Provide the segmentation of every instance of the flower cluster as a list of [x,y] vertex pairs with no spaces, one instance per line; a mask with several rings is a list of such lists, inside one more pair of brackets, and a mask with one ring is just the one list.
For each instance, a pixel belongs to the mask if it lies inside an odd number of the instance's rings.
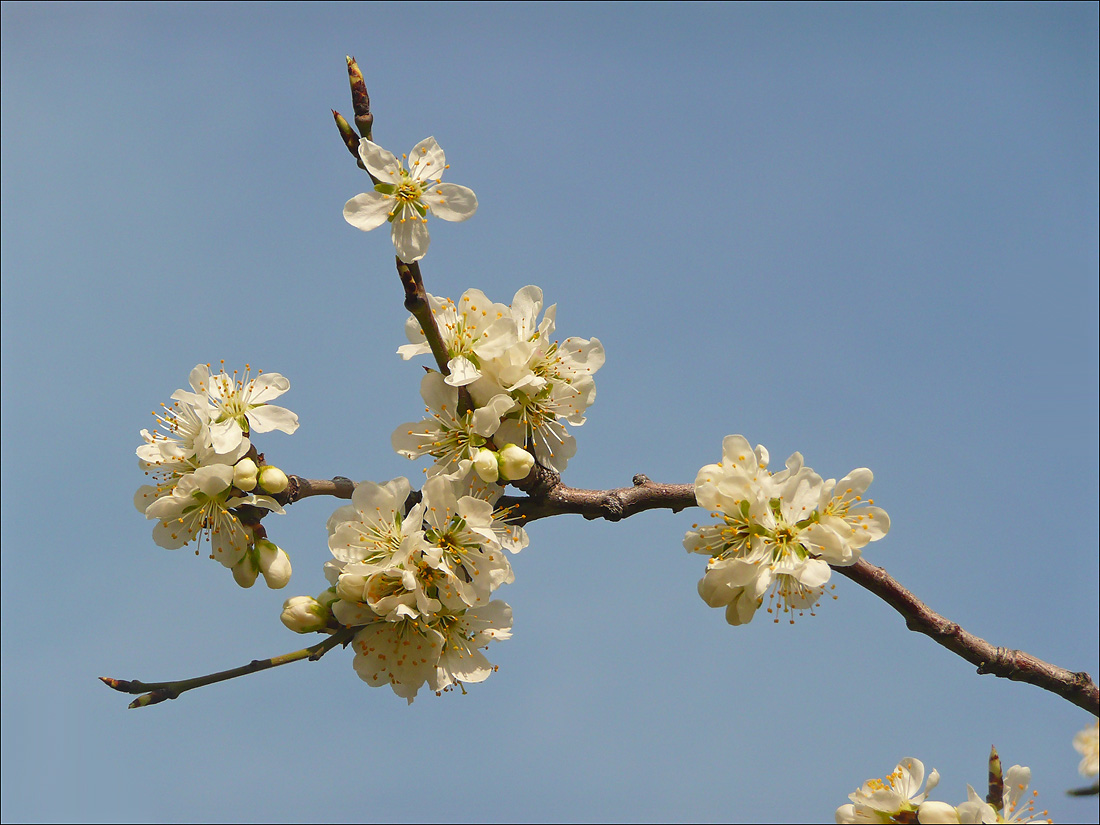
[[708,567],[699,584],[699,594],[710,607],[726,607],[726,619],[732,626],[749,623],[766,597],[776,622],[780,611],[788,614],[813,608],[820,602],[831,574],[830,565],[852,565],[859,559],[863,546],[886,535],[890,524],[887,513],[863,497],[874,476],[867,468],[856,469],[839,481],[825,480],[805,465],[799,452],[788,458],[785,469],[774,474],[768,470],[769,454],[760,444],[754,450],[743,436],[735,435],[723,439],[723,462],[702,467],[695,481],[696,500],[720,521],[703,527],[697,524],[685,535],[684,546],[688,551],[709,556]]
[[292,570],[286,553],[268,540],[260,521],[265,511],[284,512],[273,496],[287,489],[288,477],[277,467],[264,464],[250,441],[249,433],[277,430],[292,434],[298,427],[298,417],[289,410],[268,403],[289,389],[289,380],[276,373],[258,373],[254,378],[248,366],[242,378],[224,373],[211,374],[209,365],[199,364],[190,372],[190,390],[177,390],[172,396],[173,406],[162,405],[162,413],[154,414],[162,430],[140,431],[144,443],[136,449],[140,466],[154,483],[140,487],[133,500],[138,510],[157,522],[153,530],[154,541],[164,548],[177,549],[197,539],[209,538],[213,558],[232,570],[236,583],[249,588],[261,574],[271,588],[284,587]]
[[[537,286],[526,286],[516,293],[510,306],[492,302],[478,289],[467,290],[458,301],[427,296],[447,351],[449,375],[429,372],[420,384],[428,418],[399,426],[391,438],[395,451],[412,459],[428,454],[436,460],[428,475],[448,474],[461,479],[473,469],[486,482],[524,478],[534,464],[519,453],[526,451],[542,465],[562,472],[576,450],[576,442],[565,425],[580,426],[596,394],[593,376],[606,359],[599,339],[568,338],[561,342],[552,339],[555,326],[555,305],[543,310],[543,293]],[[405,360],[431,351],[417,320],[411,317],[405,327],[410,343],[397,350]]]
[[364,231],[370,231],[388,222],[392,225],[391,234],[398,258],[408,263],[422,259],[428,250],[430,239],[426,224],[428,211],[446,221],[464,221],[475,213],[478,205],[476,195],[467,187],[441,181],[442,174],[448,168],[443,151],[432,136],[415,145],[410,156],[402,156],[410,164],[408,169],[390,152],[365,138],[360,141],[359,156],[364,166],[377,181],[373,191],[361,194],[348,201],[344,208],[344,216],[348,223]]
[[1010,823],[1049,822],[1046,810],[1037,816],[1034,809],[1036,792],[1026,793],[1031,777],[1030,768],[1014,765],[1002,776],[999,760],[994,749],[990,762],[991,802],[981,798],[971,785],[967,785],[968,800],[956,806],[926,798],[939,782],[939,774],[934,770],[928,775],[925,790],[920,790],[924,777],[924,765],[920,760],[910,757],[904,758],[886,778],[869,780],[849,796],[851,802],[838,808],[835,813],[835,821],[840,825],[851,823]]
[[296,632],[358,627],[353,643],[355,671],[372,686],[390,685],[395,693],[411,702],[424,683],[437,692],[486,679],[494,669],[480,650],[491,641],[508,639],[511,634],[511,609],[506,603],[490,599],[494,589],[514,579],[505,550],[517,551],[528,542],[525,532],[500,520],[482,484],[464,483],[439,475],[428,480],[415,504],[408,479],[398,478],[382,484],[365,481],[356,486],[351,504],[338,509],[328,521],[329,547],[335,559],[324,566],[331,588],[317,598],[297,597],[284,603],[283,623]]

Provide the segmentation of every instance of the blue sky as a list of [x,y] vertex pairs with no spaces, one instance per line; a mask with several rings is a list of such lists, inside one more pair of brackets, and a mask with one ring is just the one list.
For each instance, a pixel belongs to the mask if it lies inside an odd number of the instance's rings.
[[1096,800],[1067,800],[1060,791],[1081,783],[1070,741],[1089,715],[1040,689],[987,677],[916,633],[885,605],[837,576],[838,599],[794,625],[730,627],[695,594],[703,563],[682,551],[682,534],[702,513],[646,513],[614,525],[561,516],[531,526],[532,545],[514,560],[516,582],[498,592],[514,608],[514,638],[488,651],[500,671],[465,695],[423,696],[412,705],[358,680],[347,652],[212,687],[139,712],[95,680],[101,675],[152,680],[198,675],[299,646],[277,617],[286,596],[320,591],[330,499],[302,501],[268,527],[295,562],[286,591],[241,590],[212,561],[158,548],[133,504],[138,431],[198,362],[248,364],[287,375],[299,432],[266,436],[258,447],[290,473],[378,480],[421,472],[388,447],[393,427],[420,415],[419,364],[398,359],[405,317],[388,237],[349,228],[339,210],[366,182],[337,138],[328,109],[350,110],[342,58],[357,55],[375,104],[375,140],[400,153],[433,134],[447,152],[451,179],[478,192],[479,214],[462,225],[435,224],[423,269],[429,292],[456,297],[471,286],[502,302],[531,282],[558,304],[558,334],[601,338],[608,354],[566,483],[583,487],[625,486],[636,472],[667,482],[690,482],[732,432],[766,445],[777,462],[796,449],[825,477],[867,465],[894,527],[866,556],[968,631],[1097,676],[1098,11],[1096,5],[176,5],[2,5],[3,367],[3,816],[5,820],[829,820],[851,790],[911,754],[942,773],[940,798],[957,803],[984,780],[987,748],[1032,767],[1041,802],[1058,821],[1096,817]]

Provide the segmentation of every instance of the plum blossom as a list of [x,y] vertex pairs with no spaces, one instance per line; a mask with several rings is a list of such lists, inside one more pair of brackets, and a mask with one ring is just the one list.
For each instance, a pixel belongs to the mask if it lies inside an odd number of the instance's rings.
[[443,150],[432,136],[416,144],[408,157],[409,169],[390,152],[364,137],[359,143],[359,155],[364,165],[377,182],[373,191],[358,195],[347,202],[343,211],[346,221],[360,230],[369,231],[388,221],[391,225],[391,236],[399,259],[410,264],[425,256],[431,239],[426,225],[428,212],[444,220],[458,222],[466,220],[476,212],[478,204],[475,192],[464,186],[441,182],[442,173],[448,168]]
[[1078,732],[1074,738],[1072,746],[1083,756],[1078,768],[1080,775],[1087,777],[1097,776],[1100,771],[1100,721],[1095,720],[1092,724]]
[[882,823],[914,820],[898,818],[908,812],[916,812],[925,801],[929,793],[939,783],[939,773],[934,770],[928,775],[925,790],[920,790],[925,781],[925,765],[918,759],[907,757],[902,760],[886,778],[869,780],[849,796],[851,803],[836,809],[835,819],[837,823]]
[[218,374],[211,374],[209,364],[199,364],[191,372],[189,379],[192,391],[178,390],[172,396],[173,400],[189,404],[206,414],[210,420],[209,429],[212,446],[217,453],[228,453],[238,448],[250,431],[267,432],[278,430],[290,434],[298,428],[298,416],[289,410],[269,402],[289,390],[290,382],[278,373],[259,373],[253,378],[248,364],[243,376],[239,378],[235,370],[232,376],[225,373],[223,368]]
[[768,468],[769,454],[761,445],[753,449],[744,437],[736,434],[723,440],[723,462],[702,467],[695,481],[696,500],[719,520],[716,524],[694,526],[684,537],[684,548],[710,557],[707,570],[699,585],[699,594],[711,607],[725,607],[727,622],[736,626],[750,622],[766,596],[775,622],[779,612],[790,614],[814,608],[823,596],[831,573],[829,565],[851,565],[858,559],[862,546],[885,535],[890,526],[887,514],[861,499],[871,479],[870,470],[855,470],[838,484],[823,479],[804,464],[802,456],[796,452],[787,460],[785,469],[773,474]]
[[202,536],[209,537],[213,557],[226,567],[231,568],[239,562],[252,543],[251,533],[240,521],[232,509],[246,504],[282,513],[282,508],[275,500],[265,496],[243,495],[232,492],[233,469],[225,464],[202,467],[181,478],[170,494],[159,498],[145,509],[146,517],[160,522],[154,527],[153,536],[157,544],[168,549],[177,549]]
[[[428,296],[447,355],[449,374],[437,381],[452,387],[465,387],[478,415],[489,409],[497,420],[489,427],[475,427],[475,438],[461,438],[452,446],[445,437],[456,427],[447,420],[402,425],[394,435],[394,449],[411,458],[430,453],[439,461],[429,474],[456,472],[461,461],[469,461],[466,472],[490,435],[497,447],[511,443],[529,452],[540,465],[562,472],[576,451],[576,441],[567,428],[585,423],[585,410],[595,401],[594,373],[605,363],[604,349],[598,339],[569,338],[561,342],[551,339],[555,324],[555,306],[543,310],[543,293],[537,286],[525,286],[516,293],[510,306],[494,303],[479,290],[467,290],[457,302]],[[411,317],[405,327],[410,344],[400,347],[398,353],[405,359],[431,352],[417,320]],[[429,401],[430,413],[438,419],[444,400]],[[487,479],[493,474],[484,456],[478,472]],[[516,468],[505,479],[520,478]],[[457,401],[457,394],[447,407],[453,411]]]
[[287,475],[275,466],[260,463],[248,436],[251,430],[262,432],[277,429],[293,433],[298,419],[291,411],[267,403],[288,389],[290,383],[278,373],[259,374],[253,379],[247,366],[243,379],[221,373],[212,376],[208,365],[199,364],[190,373],[191,390],[176,390],[171,407],[162,405],[163,412],[155,415],[160,429],[140,432],[144,443],[137,448],[138,463],[155,484],[144,485],[135,493],[134,505],[149,518],[158,521],[152,532],[156,544],[173,550],[200,538],[210,538],[213,558],[232,570],[235,579],[242,587],[250,587],[261,573],[270,587],[284,587],[290,575],[290,560],[281,549],[259,552],[253,530],[240,521],[241,507],[259,508],[249,515],[252,525],[259,511],[284,512],[278,503],[265,492],[277,494],[287,487]]

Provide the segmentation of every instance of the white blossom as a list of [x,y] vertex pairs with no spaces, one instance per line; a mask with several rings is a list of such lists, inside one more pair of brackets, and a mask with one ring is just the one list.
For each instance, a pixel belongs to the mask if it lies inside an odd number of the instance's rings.
[[1073,747],[1083,756],[1078,768],[1080,775],[1087,777],[1096,776],[1100,771],[1100,721],[1095,721],[1091,724],[1076,734],[1073,741]]
[[430,417],[419,422],[407,422],[396,428],[391,437],[391,443],[396,452],[411,459],[426,455],[432,456],[437,461],[427,474],[454,473],[458,470],[468,471],[472,460],[484,444],[499,428],[502,416],[515,405],[508,395],[502,393],[488,399],[477,409],[458,413],[459,397],[457,388],[448,385],[440,373],[430,370],[421,381],[421,394],[426,404],[425,411]]
[[688,551],[710,556],[706,573],[699,583],[699,595],[712,607],[726,607],[726,619],[732,626],[748,623],[767,597],[775,622],[779,614],[811,609],[819,603],[831,574],[829,564],[850,565],[858,559],[861,546],[884,536],[890,525],[886,513],[861,501],[871,477],[869,470],[856,470],[842,481],[839,489],[833,481],[826,482],[803,464],[802,455],[795,453],[787,460],[785,470],[772,474],[768,468],[769,455],[761,445],[753,449],[742,435],[734,435],[723,440],[723,462],[702,467],[695,481],[696,500],[720,521],[703,527],[697,524],[685,535],[684,546]]
[[[596,398],[593,375],[605,362],[604,350],[598,339],[569,338],[560,343],[550,338],[554,330],[555,307],[548,307],[542,320],[543,292],[536,286],[525,286],[516,293],[510,306],[494,303],[479,290],[467,290],[458,302],[427,296],[447,355],[448,374],[442,382],[452,387],[466,387],[478,412],[489,407],[500,419],[492,437],[497,445],[511,442],[531,452],[541,465],[563,472],[576,450],[576,442],[566,427],[583,425],[586,411]],[[395,435],[394,448],[411,458],[430,452],[421,446],[425,441],[440,442],[432,454],[437,456],[446,449],[446,442],[438,436],[455,428],[445,417],[442,427],[430,422],[402,426]],[[405,329],[411,343],[398,349],[403,359],[431,352],[418,321],[410,316]],[[442,472],[454,473],[460,461],[473,459],[474,454],[466,444],[445,461]],[[481,447],[485,440],[474,439],[473,447]],[[438,411],[440,404],[428,405]]]
[[408,169],[390,152],[365,138],[360,141],[359,155],[364,165],[377,181],[373,191],[358,195],[347,202],[343,211],[348,223],[364,231],[370,231],[388,221],[391,225],[391,234],[398,258],[408,263],[421,259],[428,250],[430,239],[426,224],[428,212],[446,221],[464,221],[475,213],[478,205],[476,195],[467,187],[441,181],[442,174],[448,168],[443,150],[432,136],[417,144],[407,158]]
[[353,491],[351,504],[338,509],[329,520],[329,548],[337,560],[343,562],[360,562],[368,565],[374,570],[386,568],[408,538],[422,532],[422,504],[415,505],[406,516],[405,505],[411,491],[411,486],[407,478],[400,477],[381,484],[369,481],[360,482]]
[[903,759],[889,775],[882,779],[870,779],[850,795],[851,804],[838,808],[835,817],[837,823],[875,822],[880,823],[896,821],[899,814],[916,811],[925,800],[928,794],[939,782],[939,773],[934,770],[927,776],[927,785],[922,792],[921,787],[925,780],[925,768],[921,761],[911,757]]
[[278,430],[290,434],[298,428],[298,418],[291,410],[269,403],[289,389],[290,383],[285,377],[277,373],[259,373],[253,378],[248,364],[243,376],[229,375],[223,371],[211,375],[209,364],[199,364],[191,372],[189,380],[192,391],[178,390],[172,396],[173,400],[189,404],[208,415],[210,435],[214,450],[219,453],[229,453],[237,448],[250,431],[267,432]]
[[[516,328],[506,305],[491,302],[480,289],[469,289],[456,301],[428,294],[427,299],[448,357],[446,383],[452,386],[466,386],[481,377],[480,365],[482,361],[506,349],[516,341]],[[405,331],[410,344],[399,347],[397,351],[405,361],[417,355],[432,353],[418,319],[410,315],[406,322]]]
[[157,545],[170,549],[179,548],[193,540],[205,536],[209,537],[213,557],[225,566],[232,568],[251,545],[251,534],[232,511],[236,507],[246,504],[283,513],[282,508],[272,499],[262,496],[234,494],[232,490],[233,468],[219,464],[200,468],[181,478],[170,494],[159,498],[145,509],[147,518],[159,520],[152,533]]

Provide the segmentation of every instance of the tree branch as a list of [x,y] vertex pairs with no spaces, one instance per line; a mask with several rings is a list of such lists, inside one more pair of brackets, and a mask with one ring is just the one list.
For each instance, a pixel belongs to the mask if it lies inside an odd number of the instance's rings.
[[909,630],[924,634],[977,667],[977,672],[1029,683],[1059,695],[1094,715],[1100,715],[1100,689],[1086,672],[1074,672],[1055,666],[1019,650],[994,646],[935,612],[883,570],[862,559],[852,566],[832,568],[839,573],[882,599],[902,615]]
[[559,482],[544,491],[535,491],[525,497],[504,496],[496,503],[498,508],[510,507],[509,521],[531,521],[550,516],[572,513],[581,515],[588,519],[602,518],[611,521],[617,521],[643,511],[654,509],[668,509],[674,512],[697,506],[693,484],[663,484],[654,482],[640,474],[633,477],[633,486],[608,490],[591,490],[569,487]]
[[[834,570],[885,601],[905,619],[908,629],[928,636],[936,642],[977,667],[979,673],[1029,683],[1058,695],[1100,717],[1100,690],[1087,673],[1070,671],[1043,661],[1023,651],[994,646],[935,612],[882,569],[861,560],[851,566],[833,566]],[[554,515],[579,514],[586,518],[617,521],[648,509],[665,509],[677,512],[697,505],[693,484],[665,484],[653,482],[644,475],[635,475],[632,487],[602,490],[572,488],[560,483],[556,475],[547,477],[545,484],[534,486],[527,496],[502,496],[496,504],[496,509],[507,509],[506,521],[521,524]],[[349,499],[354,486],[346,479],[334,479],[331,483],[290,477],[304,491],[291,500],[309,495],[326,494]]]

